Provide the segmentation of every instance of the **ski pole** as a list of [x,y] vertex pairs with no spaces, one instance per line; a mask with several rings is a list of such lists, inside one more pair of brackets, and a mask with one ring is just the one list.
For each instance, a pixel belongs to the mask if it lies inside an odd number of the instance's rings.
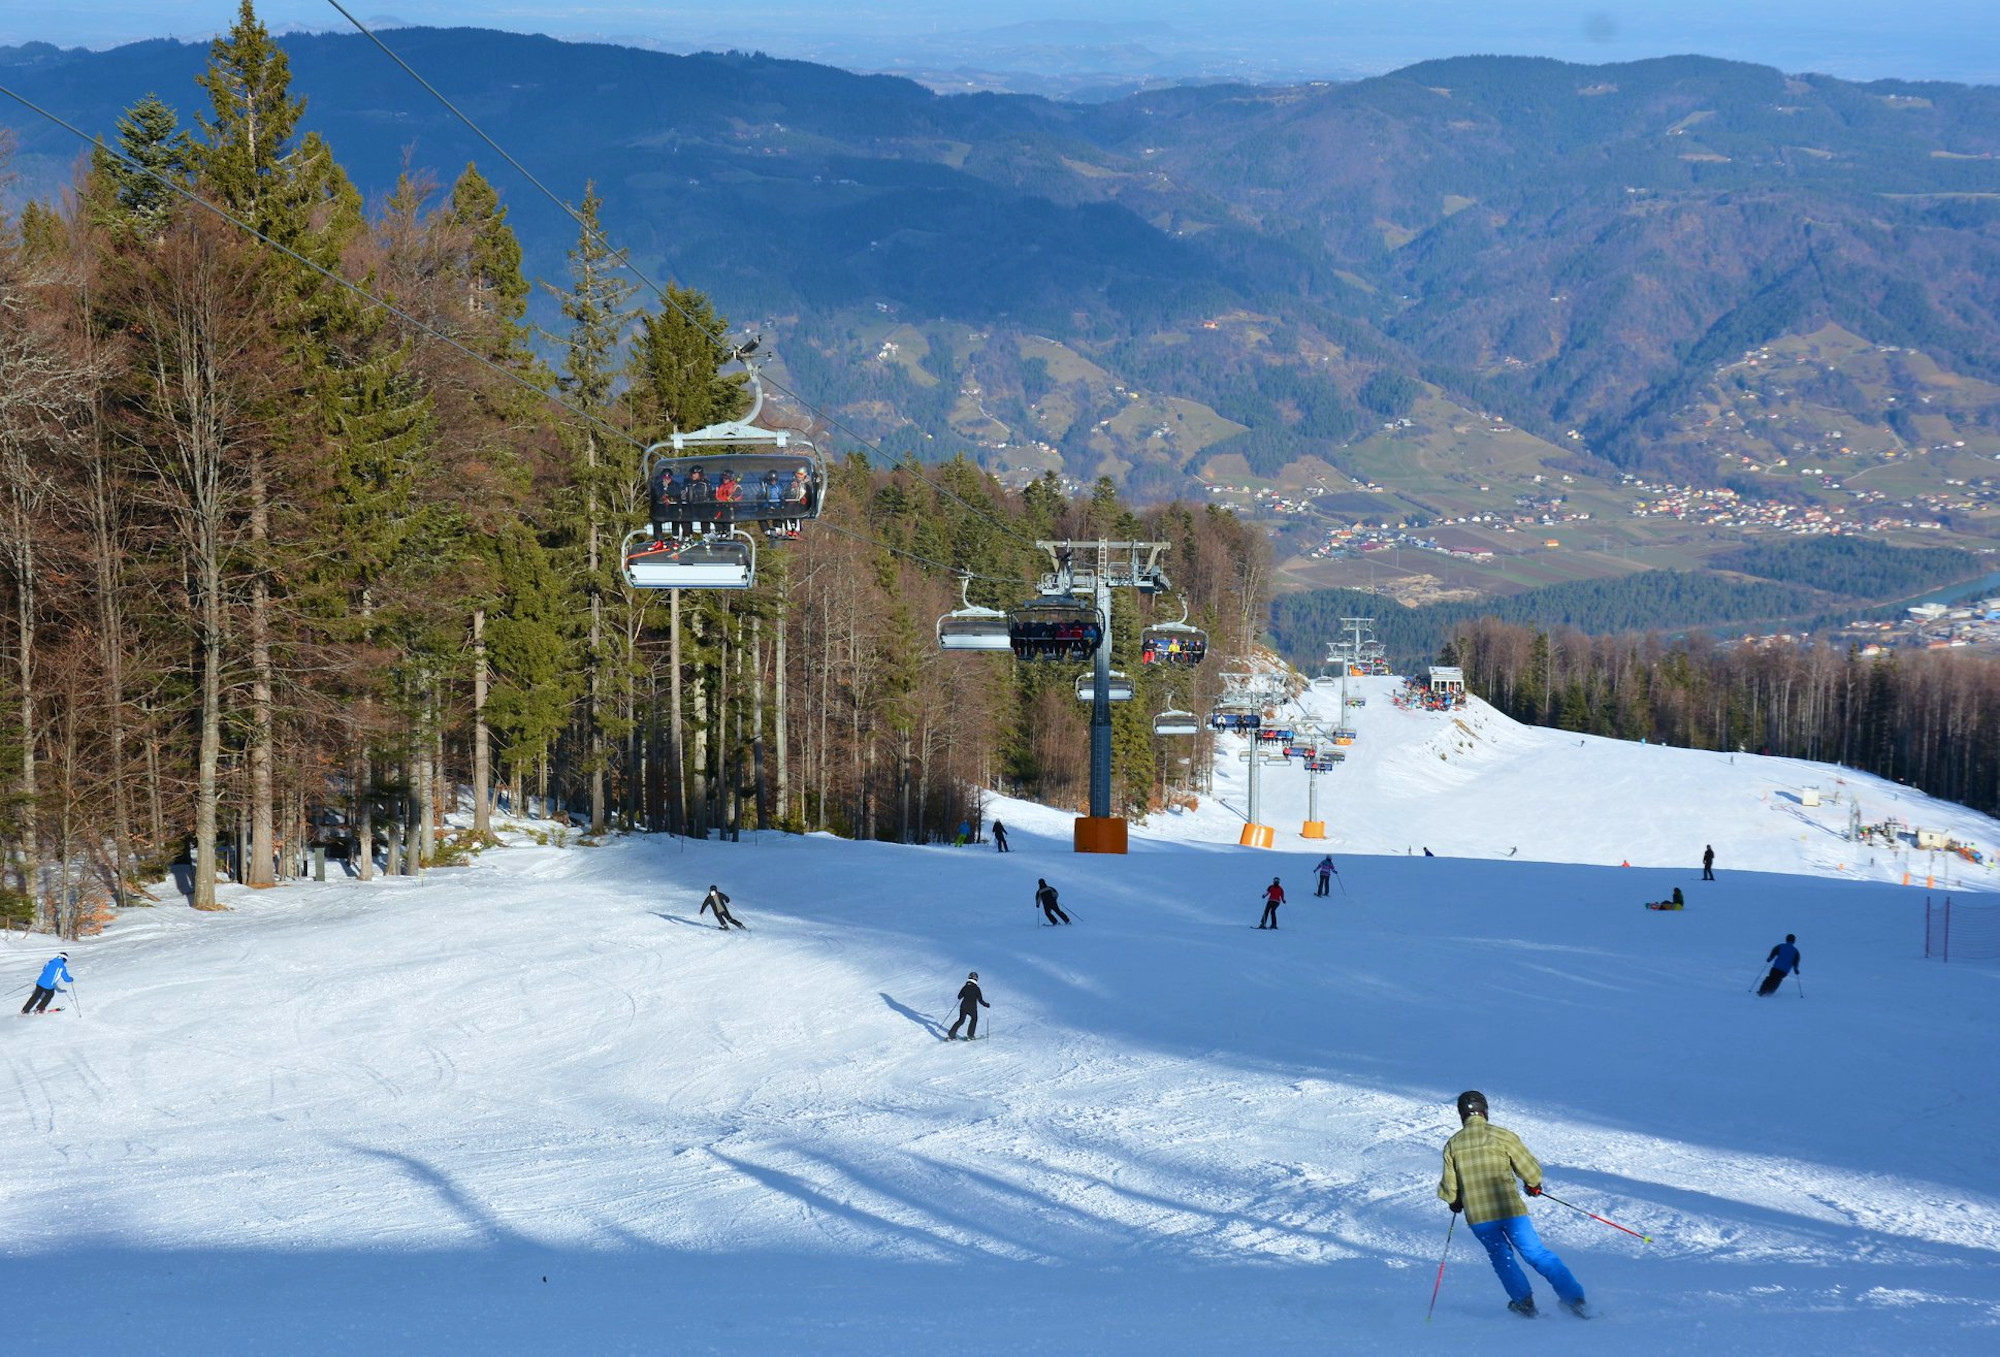
[[1796,969],[1793,973],[1799,995],[1802,999],[1803,995],[1802,980]]
[[80,1019],[81,1013],[80,999],[75,980],[72,976],[69,988],[71,996],[71,1005],[73,1010]]
[[1431,1322],[1440,1289],[1446,1261],[1458,1214],[1454,1210],[1448,1230],[1446,1243],[1442,1254],[1429,1309],[1427,1310],[1426,1323]]
[[1544,1190],[1536,1195],[1566,1207],[1581,1214],[1641,1239],[1649,1243],[1653,1242],[1649,1236],[1636,1231],[1551,1195]]

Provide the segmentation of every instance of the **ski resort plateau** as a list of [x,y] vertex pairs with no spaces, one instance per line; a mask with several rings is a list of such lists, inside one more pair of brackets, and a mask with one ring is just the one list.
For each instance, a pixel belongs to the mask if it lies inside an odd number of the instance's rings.
[[[1306,689],[1284,710],[1352,731],[1315,793],[1325,840],[1301,838],[1309,797],[1299,765],[1250,765],[1246,737],[1222,737],[1212,792],[1133,826],[1126,855],[1074,853],[1070,811],[991,798],[1010,851],[755,833],[729,844],[652,833],[578,847],[553,823],[518,821],[468,867],[255,892],[223,886],[228,912],[127,908],[102,936],[66,944],[76,982],[56,1011],[3,1028],[8,1159],[0,1172],[7,1350],[25,1353],[1051,1353],[1990,1353],[2000,1341],[2000,1151],[1993,1146],[2000,965],[1926,953],[1926,911],[1951,896],[1973,938],[1993,907],[2000,823],[1875,778],[1797,761],[1631,744],[1515,724],[1474,698],[1445,711],[1396,704],[1397,679]],[[1541,1317],[1516,1319],[1480,1247],[1436,1195],[1456,1095],[1474,1087],[1541,1160],[1547,1194],[1529,1212],[1590,1298],[1587,1322],[1561,1314],[1540,1277]],[[989,1003],[977,1041],[942,1041],[969,971]],[[15,933],[0,943],[5,974],[25,982],[57,946]],[[1751,993],[1787,933],[1803,961],[1771,997]],[[1252,766],[1273,847],[1239,847]],[[1046,879],[1074,924],[1045,927],[1033,897]],[[715,885],[745,928],[719,930],[700,904]],[[1254,927],[1273,876],[1287,892],[1273,931]],[[1322,897],[1311,869],[1329,849],[1337,870]]]

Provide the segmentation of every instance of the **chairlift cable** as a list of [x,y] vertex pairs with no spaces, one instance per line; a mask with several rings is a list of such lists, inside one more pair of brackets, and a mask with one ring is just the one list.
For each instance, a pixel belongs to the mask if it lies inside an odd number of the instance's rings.
[[[477,124],[362,23],[338,0],[327,1],[382,53],[386,55],[581,228],[620,265],[664,303],[705,334],[706,327],[630,259],[629,251],[616,248],[603,232],[587,223],[573,207],[553,192]],[[804,410],[821,419],[827,426],[844,434],[880,460],[903,464],[930,488],[966,508],[1023,543],[1033,546],[1033,540],[990,512],[923,475],[922,464],[907,456],[892,456],[832,414],[775,380],[766,383]],[[716,346],[726,361],[740,356],[737,348],[719,341]]]
[[893,554],[956,576],[991,583],[1037,587],[1037,582],[1018,577],[991,575],[970,571],[962,567],[952,566],[870,536],[821,520],[819,527],[855,541],[878,547]]
[[547,400],[612,436],[643,449],[644,443],[621,429],[573,405],[364,288],[283,245],[240,218],[152,168],[139,163],[5,85],[0,85],[1,93],[130,168],[144,174],[198,206],[282,254],[427,335],[491,369],[540,398]]

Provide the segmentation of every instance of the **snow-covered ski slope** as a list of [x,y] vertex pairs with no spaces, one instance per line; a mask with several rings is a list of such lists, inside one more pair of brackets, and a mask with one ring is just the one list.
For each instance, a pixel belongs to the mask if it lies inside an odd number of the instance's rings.
[[[1713,844],[1719,867],[1900,881],[1905,872],[1953,890],[2000,891],[2000,871],[1951,855],[1855,845],[1846,839],[1852,806],[1858,801],[1865,825],[1893,818],[1908,826],[1937,830],[2000,859],[2000,822],[1870,775],[1802,760],[1665,748],[1520,725],[1476,698],[1454,714],[1399,709],[1389,700],[1400,679],[1350,679],[1349,693],[1366,699],[1346,716],[1359,737],[1340,765],[1320,778],[1320,808],[1333,848],[1368,853],[1434,852],[1440,855],[1646,867],[1698,865],[1704,845]],[[1159,816],[1139,833],[1235,843],[1247,808],[1247,766],[1237,759],[1245,741],[1232,735],[1221,740],[1216,795],[1192,814]],[[1306,773],[1297,764],[1265,767],[1261,774],[1262,822],[1295,837],[1307,815]],[[1315,688],[1279,715],[1338,721],[1339,692]],[[1821,805],[1806,806],[1808,788],[1819,790]]]
[[[598,849],[512,847],[425,879],[230,893],[231,914],[133,910],[104,938],[72,947],[83,1012],[0,1022],[0,1284],[11,1298],[0,1349],[31,1353],[1051,1353],[1987,1353],[2000,1349],[1999,967],[1922,960],[1923,892],[1806,822],[1845,823],[1845,805],[1812,812],[1784,798],[1832,771],[1526,731],[1477,708],[1463,719],[1394,711],[1374,689],[1350,763],[1323,782],[1345,892],[1312,898],[1299,772],[1268,780],[1279,851],[1241,850],[1226,807],[1157,818],[1123,859],[1070,854],[1067,816],[1004,802],[1014,853],[761,836],[730,846],[633,837]],[[1543,1202],[1532,1213],[1588,1290],[1599,1317],[1515,1319],[1476,1244],[1458,1229],[1433,1324],[1423,1322],[1449,1217],[1432,1195],[1454,1094],[1478,1086],[1543,1159],[1551,1192],[1652,1235],[1650,1245]],[[1853,776],[1865,809],[2000,844],[2000,825]],[[968,968],[993,1000],[990,1041],[938,1041]],[[1768,948],[1798,932],[1806,977],[1769,1000],[1749,995]],[[15,936],[0,943],[0,975],[24,983],[52,946]],[[712,881],[752,931],[723,935],[695,913]],[[1056,884],[1075,927],[1036,927],[1035,878]],[[1271,874],[1291,892],[1276,934],[1252,928]],[[1679,884],[1690,901],[1680,914],[1640,908]],[[1701,843],[1716,844],[1719,882],[1698,881]]]

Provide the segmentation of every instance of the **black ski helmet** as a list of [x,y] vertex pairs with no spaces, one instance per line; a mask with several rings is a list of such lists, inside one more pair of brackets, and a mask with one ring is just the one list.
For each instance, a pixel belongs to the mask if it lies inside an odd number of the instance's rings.
[[975,970],[969,973],[969,979],[976,981],[978,978],[978,974]]
[[1456,1108],[1462,1122],[1475,1114],[1485,1118],[1488,1114],[1488,1105],[1484,1094],[1474,1089],[1460,1093],[1456,1101]]
[[1787,933],[1786,938],[1786,943],[1796,943],[1796,935]]

